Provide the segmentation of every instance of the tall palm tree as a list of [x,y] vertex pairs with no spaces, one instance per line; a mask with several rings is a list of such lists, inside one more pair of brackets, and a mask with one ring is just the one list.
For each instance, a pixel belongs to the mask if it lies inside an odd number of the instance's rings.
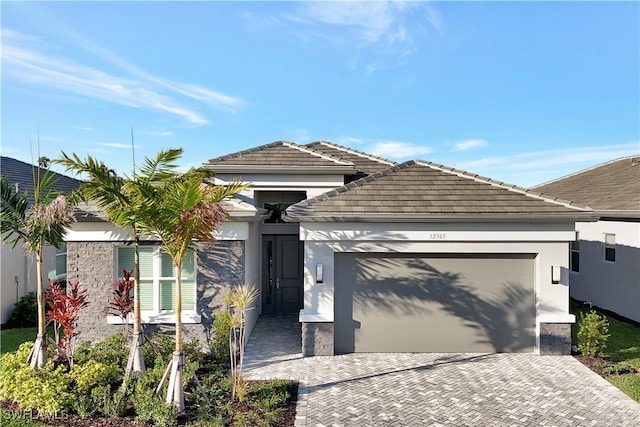
[[68,226],[74,221],[72,205],[64,195],[58,193],[54,188],[56,180],[55,176],[51,170],[33,166],[34,191],[33,198],[33,204],[29,205],[27,193],[20,194],[14,193],[7,179],[2,177],[0,188],[0,230],[4,239],[15,248],[19,242],[23,242],[27,252],[35,256],[36,262],[37,288],[38,331],[32,352],[29,357],[29,362],[33,368],[43,368],[47,361],[47,343],[44,292],[44,284],[42,274],[42,258],[45,245],[51,245],[58,248],[63,244],[65,231]]
[[[179,411],[184,409],[184,400],[183,369],[184,361],[182,327],[182,295],[181,269],[183,259],[188,252],[196,249],[195,241],[209,242],[214,240],[213,232],[228,216],[219,203],[241,191],[247,186],[236,182],[226,186],[217,186],[205,183],[207,179],[213,177],[212,172],[203,168],[192,169],[182,174],[175,172],[175,158],[182,153],[182,149],[172,149],[167,151],[160,152],[155,160],[146,159],[145,164],[141,169],[146,177],[150,172],[160,167],[170,174],[157,183],[145,183],[138,181],[136,187],[131,189],[131,193],[136,192],[138,198],[136,205],[141,207],[142,220],[140,224],[144,229],[145,234],[153,234],[159,238],[166,253],[171,257],[176,274],[174,291],[175,329],[175,349],[170,364],[171,374],[166,399],[167,403],[173,403]],[[131,182],[126,182],[125,187],[135,185]]]
[[147,164],[137,174],[135,170],[132,177],[121,177],[103,163],[89,156],[83,161],[74,153],[70,156],[63,151],[61,158],[54,161],[77,174],[85,174],[90,178],[80,186],[80,191],[83,198],[87,200],[95,200],[100,208],[105,212],[109,221],[117,226],[131,230],[134,240],[134,291],[133,330],[129,356],[125,374],[125,378],[131,373],[138,376],[145,370],[145,366],[142,349],[143,337],[140,307],[140,294],[139,245],[142,225],[139,206],[135,206],[135,200],[139,200],[134,195],[139,193],[140,186],[154,185],[161,180],[171,176],[172,167],[167,164],[179,158],[179,152],[166,152],[161,161],[156,162],[152,165]]

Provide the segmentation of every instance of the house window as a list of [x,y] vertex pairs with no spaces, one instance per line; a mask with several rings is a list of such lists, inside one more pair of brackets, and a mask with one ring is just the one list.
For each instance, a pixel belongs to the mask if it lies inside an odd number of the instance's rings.
[[[167,314],[174,311],[174,293],[176,273],[171,257],[158,246],[144,246],[139,248],[140,286],[140,306],[142,314]],[[184,257],[181,270],[182,308],[184,312],[196,312],[196,257],[195,252],[191,251]],[[132,270],[134,265],[134,247],[119,247],[117,253],[117,267],[116,278],[122,278],[122,269]]]
[[67,251],[66,244],[63,244],[61,247],[56,249],[56,276],[59,278],[65,278],[67,271]]
[[606,233],[604,236],[604,256],[605,260],[611,262],[615,262],[616,255],[615,242],[615,234],[610,234]]
[[55,261],[55,269],[48,270],[47,276],[49,280],[56,281],[66,280],[67,274],[67,251],[66,244],[62,244],[60,248],[56,248]]
[[579,235],[580,234],[576,233],[576,240],[570,243],[570,270],[573,272],[579,272],[580,264],[579,265],[580,255],[580,246]]

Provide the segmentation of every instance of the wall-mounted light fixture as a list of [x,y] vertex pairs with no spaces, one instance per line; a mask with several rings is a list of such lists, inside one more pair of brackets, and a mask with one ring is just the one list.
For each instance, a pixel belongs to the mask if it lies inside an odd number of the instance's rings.
[[323,265],[321,264],[317,264],[316,267],[316,283],[323,283]]
[[560,283],[561,277],[561,266],[557,265],[552,265],[551,268],[551,279],[553,284],[557,284]]

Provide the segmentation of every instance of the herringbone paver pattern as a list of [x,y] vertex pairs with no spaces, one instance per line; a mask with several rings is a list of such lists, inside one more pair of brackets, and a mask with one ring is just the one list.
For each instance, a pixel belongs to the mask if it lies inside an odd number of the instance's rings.
[[640,405],[570,356],[539,356],[527,354],[353,354],[330,357],[301,358],[299,327],[295,316],[283,317],[261,317],[248,344],[245,358],[245,374],[250,378],[292,378],[302,381],[296,425],[317,427],[324,426],[640,426]]

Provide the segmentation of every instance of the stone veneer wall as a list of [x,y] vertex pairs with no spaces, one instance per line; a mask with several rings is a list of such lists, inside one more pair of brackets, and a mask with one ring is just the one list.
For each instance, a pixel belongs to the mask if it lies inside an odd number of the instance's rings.
[[330,356],[334,355],[334,322],[312,322],[310,323],[302,323],[302,349],[303,357],[318,356]]
[[[88,307],[82,310],[79,316],[78,325],[81,332],[79,341],[98,341],[111,334],[121,332],[121,325],[107,325],[108,305],[112,295],[112,284],[114,280],[115,262],[115,249],[125,243],[122,242],[67,242],[67,278],[71,281],[79,281],[82,287],[88,289]],[[185,342],[195,339],[199,340],[204,349],[208,347],[212,337],[211,327],[214,311],[221,306],[221,291],[224,287],[244,283],[244,241],[219,241],[212,243],[202,243],[198,245],[198,270],[197,281],[198,313],[202,319],[200,324],[183,324],[183,329]],[[172,323],[157,325],[144,325],[145,332],[149,334],[159,330],[171,334],[175,331]]]
[[565,323],[542,323],[540,326],[540,355],[567,355],[571,353],[571,324]]

